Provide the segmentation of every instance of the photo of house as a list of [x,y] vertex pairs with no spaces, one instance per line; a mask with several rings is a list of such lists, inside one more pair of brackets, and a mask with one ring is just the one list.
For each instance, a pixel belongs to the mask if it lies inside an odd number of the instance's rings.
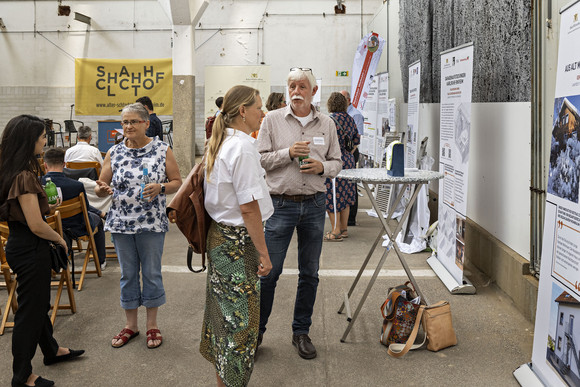
[[554,284],[552,291],[553,303],[551,310],[551,328],[548,336],[548,340],[546,360],[559,374],[564,382],[571,386],[576,386],[580,385],[580,329],[580,302],[570,294]]
[[560,105],[559,111],[555,112],[552,134],[558,142],[563,143],[569,138],[573,136],[578,136],[577,130],[580,125],[580,115],[577,109],[568,98],[563,98],[554,105]]
[[580,116],[579,112],[580,100],[580,95],[556,98],[554,106],[554,117],[551,141],[550,161],[547,190],[551,194],[578,204],[579,190],[580,171],[576,168],[571,167],[580,156],[580,142],[578,138],[578,128],[580,125]]

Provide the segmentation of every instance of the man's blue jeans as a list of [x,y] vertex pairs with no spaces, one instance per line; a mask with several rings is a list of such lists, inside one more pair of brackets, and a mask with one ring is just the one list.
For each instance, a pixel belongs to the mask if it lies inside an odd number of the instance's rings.
[[322,247],[325,218],[325,193],[317,193],[315,198],[300,202],[296,202],[285,199],[273,197],[274,213],[266,222],[265,233],[266,241],[271,262],[273,267],[269,275],[261,278],[260,332],[264,333],[272,308],[277,281],[282,271],[288,247],[295,229],[297,230],[298,240],[298,263],[299,275],[292,328],[294,334],[308,334],[317,293],[319,261]]

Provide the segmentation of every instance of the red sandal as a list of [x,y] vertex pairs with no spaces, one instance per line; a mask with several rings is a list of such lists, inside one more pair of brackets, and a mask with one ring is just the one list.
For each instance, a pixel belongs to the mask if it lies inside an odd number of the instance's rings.
[[[152,349],[159,347],[162,343],[163,338],[160,334],[160,330],[158,329],[151,329],[146,332],[147,334],[147,348]],[[159,344],[155,345],[150,345],[149,342],[152,341],[156,341],[154,340],[159,340]]]
[[129,329],[125,328],[123,328],[119,334],[113,337],[115,338],[112,339],[118,340],[122,340],[122,343],[114,345],[115,344],[111,344],[113,348],[119,348],[123,346],[129,342],[130,340],[139,335],[139,331],[135,332]]

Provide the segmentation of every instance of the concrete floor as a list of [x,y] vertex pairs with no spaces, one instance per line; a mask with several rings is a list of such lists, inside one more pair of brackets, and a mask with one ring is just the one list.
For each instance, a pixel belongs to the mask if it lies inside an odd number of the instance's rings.
[[[358,225],[349,229],[350,238],[340,243],[325,243],[321,259],[321,277],[310,336],[319,353],[315,360],[301,360],[291,343],[291,323],[297,278],[296,241],[292,242],[283,274],[278,285],[274,308],[252,377],[250,386],[513,386],[518,385],[512,374],[513,370],[531,359],[533,327],[516,309],[509,298],[477,270],[468,268],[465,273],[478,290],[476,295],[451,295],[426,263],[427,253],[409,255],[407,260],[429,302],[450,300],[459,345],[436,353],[424,349],[411,352],[402,359],[389,358],[386,347],[378,343],[382,321],[380,307],[389,288],[405,281],[401,265],[393,252],[386,260],[387,275],[378,278],[345,344],[340,339],[347,324],[345,316],[336,313],[379,229],[379,219],[369,217],[365,211],[371,206],[367,198],[361,198]],[[142,334],[123,348],[115,349],[110,346],[111,339],[124,325],[124,314],[119,305],[119,263],[110,261],[102,278],[88,277],[82,292],[75,292],[78,308],[77,314],[61,311],[55,323],[55,336],[61,345],[88,351],[78,360],[47,367],[42,364],[42,355],[39,349],[33,361],[34,372],[54,381],[60,386],[215,386],[215,373],[211,365],[198,352],[204,304],[206,275],[189,273],[186,266],[186,241],[173,224],[165,240],[164,279],[168,302],[159,311],[159,324],[165,343],[154,351],[146,348],[144,310],[140,311],[140,327]],[[11,328],[0,339],[0,386],[9,385],[11,378]],[[369,279],[369,275],[362,279],[353,297],[356,303]],[[383,250],[379,248],[371,260],[370,268],[374,268]],[[0,306],[5,304],[6,296],[3,291],[0,295]]]

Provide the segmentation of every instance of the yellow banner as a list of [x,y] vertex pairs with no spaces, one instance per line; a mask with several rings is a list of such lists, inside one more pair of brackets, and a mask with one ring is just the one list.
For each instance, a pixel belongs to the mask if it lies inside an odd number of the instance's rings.
[[172,59],[138,59],[134,60],[122,59],[75,59],[75,114],[103,116],[118,115],[123,107],[134,102],[142,96],[150,97],[154,106],[154,112],[158,115],[172,115]]

